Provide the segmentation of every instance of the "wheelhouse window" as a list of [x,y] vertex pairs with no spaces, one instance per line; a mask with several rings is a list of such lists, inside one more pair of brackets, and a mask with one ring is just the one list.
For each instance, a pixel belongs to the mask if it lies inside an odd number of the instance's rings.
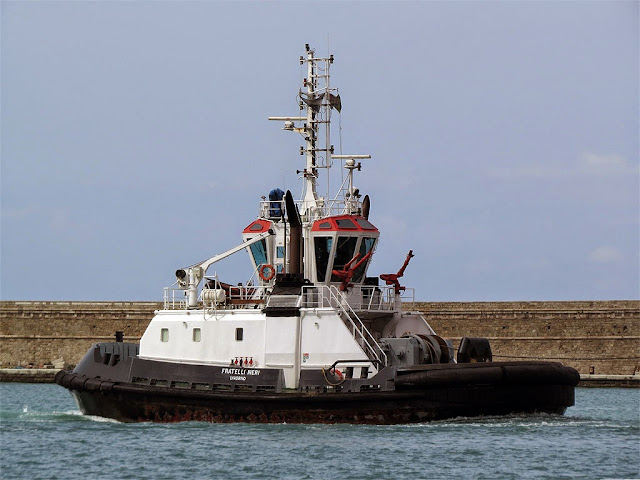
[[352,220],[348,218],[343,218],[345,219],[337,219],[336,222],[338,228],[343,229],[350,229],[357,230],[357,226],[355,224]]
[[[376,241],[376,238],[363,237],[361,242],[359,250],[360,255],[359,259],[361,259],[367,254],[372,251]],[[353,282],[360,282],[365,272],[367,266],[370,262],[370,260],[361,265],[355,270],[353,278]]]
[[266,242],[263,238],[262,240],[251,245],[250,248],[256,266],[267,264],[267,257]]
[[326,273],[333,241],[333,237],[314,237],[314,244],[316,259],[316,270],[317,280],[320,282],[324,282],[326,278]]
[[[337,239],[336,251],[332,269],[335,270],[343,270],[346,264],[354,257],[356,245],[359,237],[342,237],[342,236]],[[332,274],[331,279],[332,282],[337,282],[341,281],[338,277]]]
[[201,329],[199,328],[194,328],[193,331],[193,342],[200,342],[201,340]]
[[161,336],[161,342],[168,342],[169,340],[169,332],[168,328],[162,328],[160,338]]
[[363,218],[356,218],[355,220],[356,222],[362,229],[367,230],[375,230],[376,228],[367,220]]

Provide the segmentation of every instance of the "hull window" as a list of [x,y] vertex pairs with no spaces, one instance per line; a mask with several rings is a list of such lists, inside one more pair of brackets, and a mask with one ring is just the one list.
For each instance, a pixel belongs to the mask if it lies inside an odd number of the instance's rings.
[[168,342],[169,340],[169,330],[166,328],[162,328],[161,331],[161,342]]
[[201,340],[201,329],[199,328],[194,328],[193,331],[193,342],[200,342]]
[[242,341],[243,339],[243,328],[236,328],[235,335],[235,337],[236,341]]
[[314,244],[316,259],[316,273],[318,282],[324,282],[326,277],[326,273],[333,241],[333,237],[314,237]]

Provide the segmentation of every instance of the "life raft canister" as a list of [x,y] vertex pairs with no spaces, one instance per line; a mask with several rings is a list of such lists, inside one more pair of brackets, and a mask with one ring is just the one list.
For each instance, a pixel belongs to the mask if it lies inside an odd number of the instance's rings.
[[[275,274],[275,270],[273,266],[270,264],[264,264],[260,267],[259,271],[259,275],[260,277],[263,281],[269,281],[273,278]],[[268,273],[264,272],[268,271]]]

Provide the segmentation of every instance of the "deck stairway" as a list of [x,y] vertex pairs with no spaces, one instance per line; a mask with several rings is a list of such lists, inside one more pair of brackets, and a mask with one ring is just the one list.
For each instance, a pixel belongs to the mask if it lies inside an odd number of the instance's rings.
[[375,338],[346,300],[336,286],[315,286],[303,291],[303,305],[307,306],[324,307],[331,307],[337,309],[339,315],[342,320],[351,333],[353,337],[363,350],[369,360],[379,369],[387,365],[387,357]]

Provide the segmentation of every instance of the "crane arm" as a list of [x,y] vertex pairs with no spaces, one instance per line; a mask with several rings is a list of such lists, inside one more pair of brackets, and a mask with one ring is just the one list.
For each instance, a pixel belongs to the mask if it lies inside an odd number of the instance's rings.
[[239,245],[220,254],[214,256],[198,264],[193,265],[187,268],[192,268],[197,267],[202,268],[204,274],[211,265],[239,251],[244,249],[249,246],[257,242],[274,234],[273,230],[269,229],[268,231],[259,234],[254,237],[247,240]]
[[230,249],[222,253],[188,267],[185,267],[176,271],[177,282],[180,287],[188,289],[191,293],[190,298],[190,305],[195,302],[195,298],[197,298],[197,289],[207,270],[211,265],[230,256],[235,253],[248,247],[257,242],[274,234],[273,230],[269,229],[268,231],[261,233]]

